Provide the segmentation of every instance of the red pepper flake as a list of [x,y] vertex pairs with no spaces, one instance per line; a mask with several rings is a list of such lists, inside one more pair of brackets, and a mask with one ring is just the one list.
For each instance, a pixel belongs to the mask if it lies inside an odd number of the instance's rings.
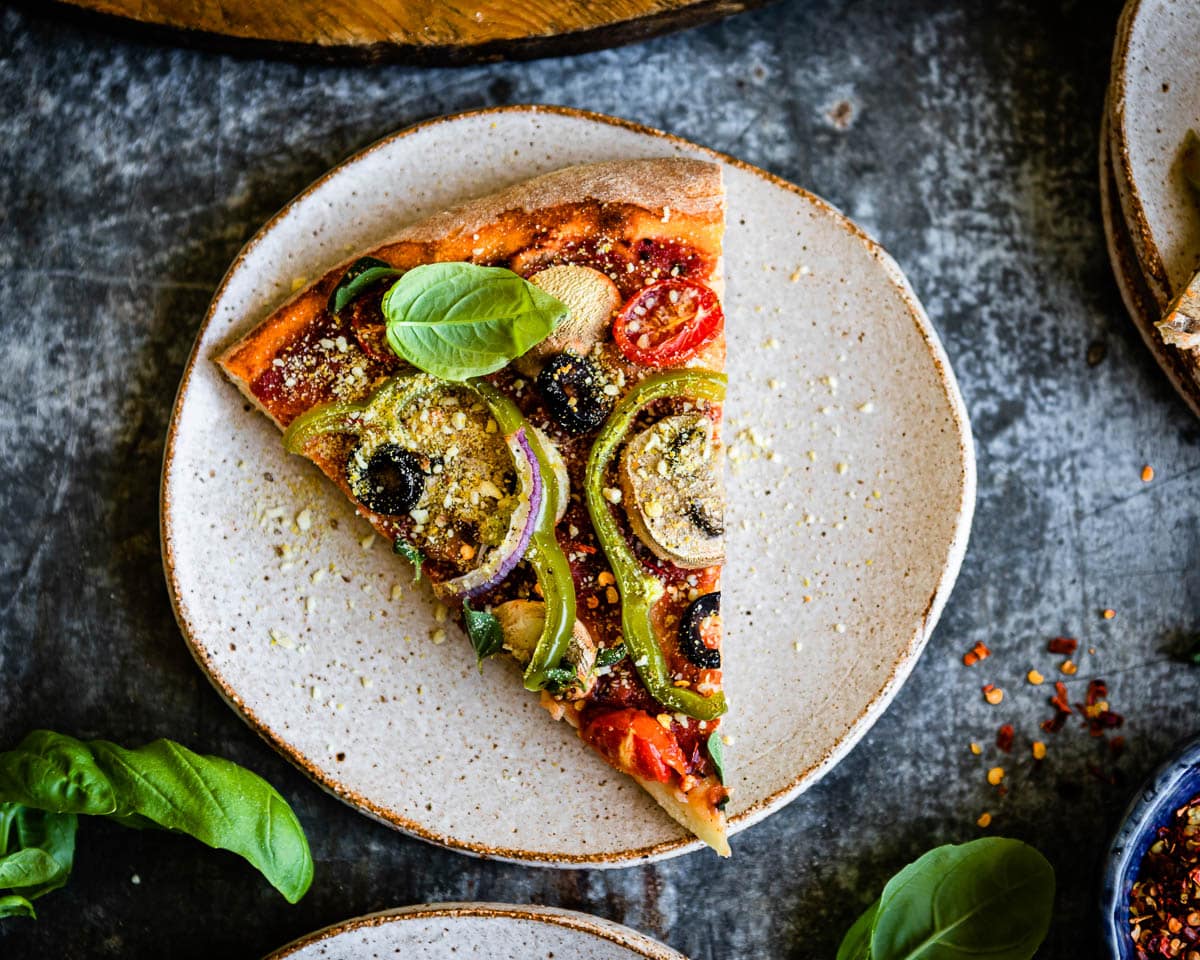
[[1011,752],[1013,745],[1015,735],[1015,731],[1012,724],[1004,724],[998,729],[996,740],[996,745],[998,749],[1006,753]]
[[963,655],[962,660],[965,666],[973,666],[974,664],[987,658],[992,654],[990,650],[983,642],[976,642],[971,650]]
[[1129,906],[1130,935],[1138,960],[1171,957],[1187,960],[1200,954],[1200,915],[1195,908],[1194,891],[1200,880],[1200,797],[1195,797],[1175,811],[1170,822],[1158,828],[1156,838],[1143,858],[1130,893]]
[[1079,644],[1078,640],[1071,638],[1060,636],[1050,640],[1048,644],[1048,649],[1050,653],[1059,655],[1070,656],[1074,654],[1078,648]]
[[990,705],[997,705],[1003,700],[1004,694],[1003,690],[990,683],[985,685],[981,688],[984,698]]

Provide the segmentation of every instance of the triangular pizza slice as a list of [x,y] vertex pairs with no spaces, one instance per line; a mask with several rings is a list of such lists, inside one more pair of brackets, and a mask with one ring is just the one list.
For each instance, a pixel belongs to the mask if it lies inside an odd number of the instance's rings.
[[540,176],[402,229],[391,241],[331,271],[291,298],[219,357],[218,363],[249,400],[285,431],[285,448],[309,458],[356,503],[363,516],[431,579],[436,593],[458,616],[479,658],[505,652],[524,666],[525,685],[613,766],[635,778],[670,815],[723,855],[728,855],[720,723],[723,712],[720,588],[724,541],[721,426],[725,353],[721,268],[724,198],[719,165],[680,157],[584,164]]

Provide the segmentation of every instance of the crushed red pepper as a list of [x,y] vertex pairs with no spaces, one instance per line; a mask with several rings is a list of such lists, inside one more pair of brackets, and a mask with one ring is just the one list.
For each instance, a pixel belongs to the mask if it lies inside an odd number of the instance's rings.
[[1078,640],[1071,638],[1060,636],[1050,640],[1048,644],[1048,649],[1050,653],[1061,655],[1070,656],[1077,651],[1079,644]]
[[1183,960],[1200,960],[1200,819],[1200,796],[1196,796],[1176,810],[1169,823],[1158,828],[1156,839],[1144,856],[1130,894],[1130,934],[1138,960],[1153,960],[1157,958],[1179,958]]
[[989,657],[991,653],[990,649],[982,642],[976,642],[971,650],[964,654],[962,658],[964,665],[970,666]]
[[996,740],[996,745],[999,750],[1006,753],[1010,753],[1013,746],[1015,735],[1015,731],[1012,724],[1004,724],[998,729]]

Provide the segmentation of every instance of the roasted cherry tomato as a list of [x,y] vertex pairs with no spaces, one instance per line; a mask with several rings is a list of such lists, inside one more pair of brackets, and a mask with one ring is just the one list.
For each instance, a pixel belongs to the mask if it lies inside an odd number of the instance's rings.
[[649,285],[636,293],[625,305],[613,324],[613,337],[622,354],[632,362],[654,368],[681,366],[714,338],[721,329],[724,317],[715,291],[696,281],[673,278]]
[[602,713],[590,720],[582,731],[584,740],[589,742],[617,769],[648,780],[667,782],[671,779],[672,771],[682,776],[687,772],[685,757],[674,735],[643,710],[622,709]]

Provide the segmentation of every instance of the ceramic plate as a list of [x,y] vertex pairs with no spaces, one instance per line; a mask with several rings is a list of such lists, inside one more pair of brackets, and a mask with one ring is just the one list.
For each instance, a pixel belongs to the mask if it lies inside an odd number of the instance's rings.
[[276,428],[247,406],[211,361],[221,348],[260,320],[296,286],[388,236],[401,224],[539,173],[584,161],[679,154],[723,163],[730,211],[726,251],[729,395],[728,562],[723,583],[732,790],[731,832],[753,824],[815,782],[864,734],[907,676],[932,629],[959,569],[974,504],[974,457],[966,414],[942,348],[901,272],[881,248],[827,203],[758,169],[663,134],[610,118],[561,109],[515,107],[454,116],[418,125],[377,143],[324,176],[266,225],[241,252],[218,290],[183,378],[168,437],[162,492],[163,559],[179,623],[196,658],[218,689],[253,727],[324,786],[362,810],[420,837],[478,854],[528,862],[611,865],[674,854],[699,847],[629,780],[615,773],[523,692],[515,665],[489,660],[480,676],[465,640],[454,633],[442,644],[429,595],[310,463],[284,454]]
[[326,957],[342,960],[370,960],[400,956],[408,960],[459,960],[476,957],[492,960],[528,960],[540,957],[569,957],[575,960],[687,960],[680,954],[624,926],[571,911],[540,907],[461,903],[411,907],[369,915],[332,926],[302,938],[270,955],[266,960],[319,960]]
[[1113,162],[1124,215],[1138,260],[1161,307],[1186,286],[1200,266],[1200,204],[1181,171],[1181,157],[1186,134],[1200,126],[1200,5],[1188,0],[1132,0],[1123,14],[1114,51],[1111,102]]

